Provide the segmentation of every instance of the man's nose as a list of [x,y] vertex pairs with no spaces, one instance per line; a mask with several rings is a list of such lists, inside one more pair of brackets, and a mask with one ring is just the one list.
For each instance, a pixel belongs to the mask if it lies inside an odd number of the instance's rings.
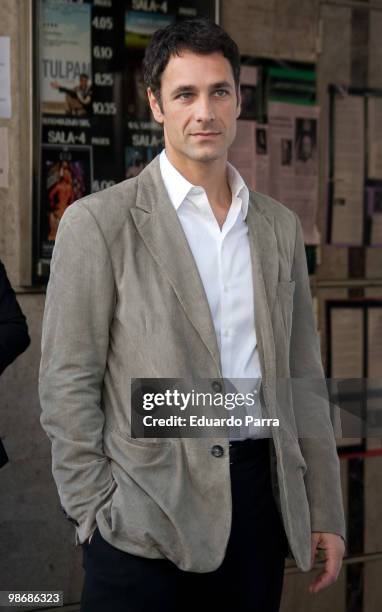
[[203,122],[209,122],[215,120],[215,113],[214,109],[213,104],[209,96],[200,96],[197,101],[195,107],[195,117],[196,121]]

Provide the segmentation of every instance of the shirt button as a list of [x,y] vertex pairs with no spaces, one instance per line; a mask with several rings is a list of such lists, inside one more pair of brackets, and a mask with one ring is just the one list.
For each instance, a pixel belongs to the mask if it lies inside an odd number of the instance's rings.
[[217,392],[221,392],[222,388],[222,386],[220,382],[218,381],[213,381],[212,384],[212,388]]
[[225,330],[223,333],[224,336],[227,337],[228,337],[230,332],[228,331],[230,330]]
[[226,294],[229,290],[228,286],[226,285],[224,285],[224,291]]
[[224,448],[220,445],[213,445],[211,449],[211,454],[216,457],[219,457],[223,455],[224,453]]

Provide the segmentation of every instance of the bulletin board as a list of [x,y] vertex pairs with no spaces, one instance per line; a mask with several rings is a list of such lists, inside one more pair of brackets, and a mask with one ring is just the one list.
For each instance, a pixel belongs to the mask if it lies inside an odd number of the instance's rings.
[[382,90],[346,87],[332,84],[329,88],[330,104],[329,129],[328,200],[327,231],[326,242],[335,246],[348,247],[382,247],[382,94]]

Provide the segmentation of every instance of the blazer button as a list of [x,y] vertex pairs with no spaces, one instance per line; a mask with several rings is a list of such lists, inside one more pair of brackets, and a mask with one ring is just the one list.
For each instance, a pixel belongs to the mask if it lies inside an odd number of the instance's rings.
[[214,445],[211,449],[211,454],[216,457],[219,457],[223,455],[224,453],[224,448],[220,445]]
[[212,388],[217,392],[221,392],[222,390],[222,386],[220,382],[218,381],[213,381],[212,384]]

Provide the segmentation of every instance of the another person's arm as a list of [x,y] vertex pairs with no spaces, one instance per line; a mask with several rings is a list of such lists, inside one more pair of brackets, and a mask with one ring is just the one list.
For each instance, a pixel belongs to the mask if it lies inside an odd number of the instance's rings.
[[26,319],[18,303],[14,292],[7,277],[4,265],[0,262],[0,374],[15,360],[17,356],[24,352],[30,343],[30,339]]

